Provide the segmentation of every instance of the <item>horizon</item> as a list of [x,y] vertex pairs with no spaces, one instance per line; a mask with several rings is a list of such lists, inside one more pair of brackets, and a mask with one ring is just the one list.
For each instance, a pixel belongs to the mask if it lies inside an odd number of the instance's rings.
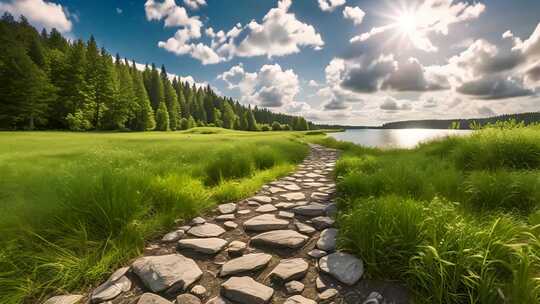
[[258,2],[256,6],[245,0],[235,2],[236,8],[230,10],[226,2],[210,0],[121,1],[116,3],[97,1],[80,3],[76,1],[1,0],[0,13],[8,12],[15,16],[24,15],[38,30],[55,28],[71,39],[88,39],[91,35],[112,54],[117,53],[142,65],[146,63],[164,64],[169,72],[187,81],[210,85],[218,94],[236,99],[245,105],[265,107],[275,112],[303,116],[317,124],[336,124],[354,126],[373,126],[396,121],[433,119],[437,120],[479,118],[508,114],[539,111],[540,96],[540,20],[534,12],[540,10],[540,2],[523,1],[518,4],[501,1],[469,1],[435,0],[391,2],[338,0],[291,1],[287,0]]

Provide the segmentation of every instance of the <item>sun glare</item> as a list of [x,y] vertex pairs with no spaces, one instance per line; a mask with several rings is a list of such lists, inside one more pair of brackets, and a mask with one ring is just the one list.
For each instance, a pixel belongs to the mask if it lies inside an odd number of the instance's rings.
[[416,34],[417,30],[416,16],[412,14],[408,13],[404,13],[399,15],[397,19],[397,26],[402,33],[407,35],[409,36],[413,36]]

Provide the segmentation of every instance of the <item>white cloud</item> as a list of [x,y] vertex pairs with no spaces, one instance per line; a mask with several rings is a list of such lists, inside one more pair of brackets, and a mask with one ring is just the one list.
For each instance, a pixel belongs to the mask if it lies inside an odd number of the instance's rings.
[[[165,26],[176,26],[181,27],[174,36],[165,41],[158,42],[159,46],[178,55],[188,54],[206,64],[213,64],[230,60],[236,57],[243,57],[266,56],[270,58],[276,56],[283,56],[300,52],[301,47],[311,47],[319,50],[324,44],[320,34],[310,25],[299,21],[294,14],[289,12],[291,0],[280,0],[276,8],[270,9],[260,23],[254,20],[244,26],[239,23],[226,32],[222,30],[216,31],[210,27],[204,30],[205,35],[211,39],[211,43],[207,45],[200,42],[192,42],[201,38],[201,30],[203,25],[198,16],[189,16],[185,8],[177,6],[173,0],[166,0],[160,3],[153,0],[147,0],[145,7],[148,20],[158,20],[165,19]],[[237,39],[242,36],[242,40]]]
[[120,8],[116,8],[117,15],[118,14],[122,14],[123,12],[124,11]]
[[280,108],[289,107],[296,104],[295,98],[300,90],[298,77],[292,69],[287,70],[283,70],[279,64],[267,65],[263,65],[258,72],[246,72],[240,63],[217,77],[226,82],[229,89],[238,89],[241,95],[240,100],[244,103],[254,104],[265,107],[274,108]]
[[310,80],[308,83],[309,86],[312,87],[317,87],[320,85],[314,80]]
[[[450,25],[464,22],[478,18],[485,10],[485,5],[481,3],[470,4],[466,2],[457,2],[454,0],[424,0],[414,11],[413,15],[409,16],[415,21],[412,25],[414,28],[406,35],[410,42],[415,48],[429,52],[437,51],[438,49],[432,42],[429,36],[433,34],[448,35]],[[406,12],[396,12],[395,21],[384,26],[374,27],[369,31],[356,36],[351,39],[352,43],[365,41],[377,35],[390,31],[403,31],[403,15]],[[409,22],[407,25],[412,26]]]
[[17,17],[20,15],[24,15],[30,23],[39,28],[46,28],[48,31],[54,28],[63,33],[71,32],[72,24],[68,10],[60,4],[55,3],[42,0],[12,0],[9,2],[0,2],[0,13],[8,12]]
[[344,8],[343,13],[344,18],[352,20],[352,21],[355,25],[359,25],[362,23],[365,16],[366,15],[364,11],[358,7],[350,7],[348,6]]
[[184,4],[190,8],[194,10],[196,10],[200,8],[202,6],[206,6],[207,4],[205,0],[183,0]]
[[346,2],[346,0],[318,0],[318,2],[319,6],[322,11],[330,12],[334,11],[337,7],[344,5]]
[[384,101],[380,104],[379,108],[383,110],[392,111],[396,111],[411,110],[412,108],[409,101],[399,101],[399,103],[396,99],[389,97]]

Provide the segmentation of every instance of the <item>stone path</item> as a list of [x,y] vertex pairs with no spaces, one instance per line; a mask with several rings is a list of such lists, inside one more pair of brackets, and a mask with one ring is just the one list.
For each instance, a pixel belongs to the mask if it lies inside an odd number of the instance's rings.
[[254,196],[239,202],[220,205],[204,218],[198,217],[187,223],[180,225],[161,239],[147,245],[143,257],[136,259],[130,266],[119,269],[104,283],[87,296],[68,295],[51,298],[45,304],[105,303],[110,304],[224,304],[231,303],[248,304],[283,303],[290,304],[333,303],[362,303],[371,304],[394,303],[406,303],[406,293],[400,285],[363,279],[364,266],[361,260],[350,254],[336,251],[336,237],[340,231],[334,225],[335,204],[333,200],[335,189],[332,173],[339,153],[335,150],[311,144],[311,153],[293,174],[266,185]]

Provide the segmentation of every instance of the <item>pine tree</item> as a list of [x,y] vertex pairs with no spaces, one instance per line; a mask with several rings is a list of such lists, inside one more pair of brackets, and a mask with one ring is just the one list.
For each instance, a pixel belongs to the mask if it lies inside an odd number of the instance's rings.
[[140,131],[153,130],[156,126],[156,122],[154,117],[154,113],[149,100],[148,95],[144,86],[142,77],[142,73],[135,71],[133,75],[133,86],[135,97],[136,102],[138,106],[135,113],[134,129]]
[[44,52],[45,52],[39,37],[35,36],[33,36],[30,47],[28,51],[28,54],[33,61],[38,67],[42,69],[46,69],[46,58]]
[[162,104],[160,103],[165,102],[164,97],[164,88],[163,84],[162,79],[157,71],[153,65],[150,76],[150,81],[148,93],[154,111],[156,111],[158,107]]
[[96,68],[97,68],[95,88],[95,101],[93,119],[93,124],[96,129],[101,129],[108,125],[110,129],[114,124],[108,123],[104,123],[103,120],[104,115],[108,112],[110,107],[114,108],[114,105],[118,97],[118,87],[116,71],[113,64],[112,59],[103,47],[98,58]]
[[115,64],[115,68],[117,76],[118,90],[118,94],[114,104],[108,107],[107,115],[107,127],[113,129],[123,129],[127,127],[126,123],[135,117],[137,105],[135,98],[135,95],[133,87],[133,80],[129,72],[129,68],[117,61]]
[[246,130],[251,131],[258,131],[258,126],[252,111],[249,108],[249,110],[245,112],[246,122]]
[[229,129],[234,129],[236,123],[237,117],[233,110],[233,109],[229,102],[225,102],[224,104],[223,117],[223,127]]
[[169,120],[168,111],[166,106],[164,102],[161,102],[156,113],[156,130],[161,131],[168,131],[169,129]]
[[170,129],[175,130],[180,129],[180,108],[178,102],[178,98],[175,90],[169,80],[165,78],[164,83],[165,88],[164,93],[165,101],[168,109]]
[[197,124],[195,120],[192,116],[189,116],[188,120],[187,129],[189,129],[193,128],[197,126]]

